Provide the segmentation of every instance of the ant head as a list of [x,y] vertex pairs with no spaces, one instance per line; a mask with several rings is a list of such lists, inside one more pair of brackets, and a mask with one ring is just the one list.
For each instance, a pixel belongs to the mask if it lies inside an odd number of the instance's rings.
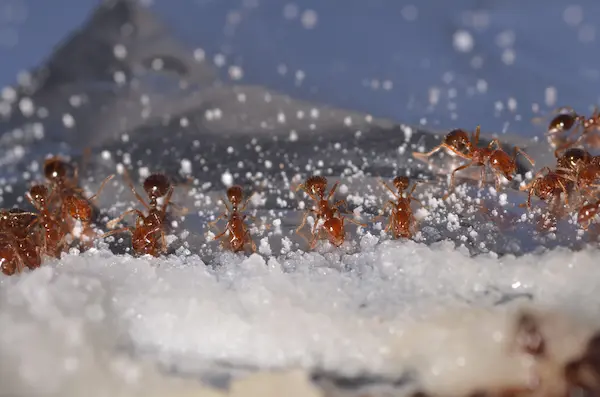
[[395,187],[399,192],[403,191],[407,189],[409,185],[409,178],[405,176],[398,176],[394,178],[393,183]]
[[591,158],[590,154],[586,151],[582,149],[576,148],[571,148],[566,151],[557,161],[557,166],[561,168],[573,169],[581,163],[587,163]]
[[553,133],[559,133],[569,131],[573,126],[579,117],[576,113],[572,112],[567,112],[569,113],[564,113],[560,114],[553,118],[549,124],[548,128],[548,132],[552,134]]
[[156,199],[165,196],[168,192],[171,187],[171,185],[168,179],[165,175],[161,174],[152,174],[146,178],[144,182],[143,187],[147,195],[152,199]]
[[53,157],[46,160],[44,164],[44,174],[47,179],[53,182],[61,180],[67,176],[68,168],[67,163],[63,160],[57,157]]
[[467,132],[461,129],[456,129],[449,132],[444,139],[444,143],[460,152],[462,152],[466,150],[469,151],[472,149],[472,145],[469,136]]
[[321,197],[325,195],[325,193],[327,186],[327,179],[322,176],[310,176],[306,181],[304,185],[305,190],[306,190],[311,194],[317,197]]
[[39,205],[45,205],[45,201],[46,201],[49,193],[47,187],[43,185],[35,185],[30,189],[29,194],[34,203],[38,204]]
[[237,185],[235,185],[228,188],[227,193],[227,197],[230,202],[233,206],[237,206],[240,205],[243,198],[243,191],[241,187]]

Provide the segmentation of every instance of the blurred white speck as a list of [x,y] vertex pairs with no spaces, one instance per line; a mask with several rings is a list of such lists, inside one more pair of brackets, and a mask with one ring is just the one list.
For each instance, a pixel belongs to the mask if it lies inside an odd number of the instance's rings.
[[301,81],[304,80],[305,76],[305,75],[304,71],[300,70],[299,70],[295,72],[295,77],[297,81]]
[[503,51],[501,58],[503,63],[507,65],[511,65],[514,64],[516,58],[516,54],[514,50],[509,48],[508,48]]
[[289,135],[289,140],[293,142],[298,140],[298,135],[296,131],[294,130],[292,130]]
[[229,187],[233,185],[233,175],[228,171],[227,171],[223,173],[221,179],[222,183],[226,186]]
[[246,101],[246,97],[245,93],[238,93],[237,96],[237,100],[242,103],[244,103]]
[[595,27],[591,25],[586,24],[579,29],[578,35],[579,41],[588,43],[590,42],[594,42],[596,37]]
[[273,164],[272,163],[270,160],[266,160],[264,164],[266,165],[264,166],[268,169],[271,169]]
[[292,3],[291,3],[284,5],[283,12],[283,17],[286,19],[291,20],[297,18],[299,14],[299,10],[297,5]]
[[388,91],[392,89],[393,87],[393,82],[389,80],[385,80],[382,85],[382,87],[384,90],[388,90]]
[[34,137],[39,140],[43,138],[44,136],[44,125],[41,123],[37,123],[37,122],[32,125]]
[[302,110],[298,110],[300,111],[297,111],[297,119],[303,119],[305,114],[304,113]]
[[301,22],[305,29],[312,29],[316,26],[318,19],[318,17],[316,11],[310,9],[303,11],[301,18]]
[[227,153],[230,154],[234,153],[234,148],[230,146],[227,148]]
[[499,33],[496,37],[496,43],[499,47],[504,48],[511,47],[514,45],[516,36],[514,31],[509,30]]
[[196,48],[198,49],[195,49],[193,55],[195,60],[199,62],[203,62],[205,59],[205,57],[206,55],[204,50],[200,48]]
[[221,67],[225,65],[226,61],[226,59],[224,55],[222,54],[216,54],[214,58],[214,63],[217,67]]
[[344,118],[344,123],[346,126],[350,126],[352,125],[352,121],[351,116],[350,118],[349,116]]
[[191,174],[192,170],[192,164],[190,160],[188,159],[182,159],[180,163],[181,167],[181,172],[184,174]]
[[116,44],[113,48],[113,53],[116,59],[124,59],[127,55],[127,50],[125,46],[121,44]]
[[310,112],[310,117],[314,119],[318,118],[319,116],[319,110],[316,108],[312,108]]
[[550,86],[545,89],[545,104],[550,107],[555,105],[557,101],[557,90],[554,86]]
[[243,76],[243,71],[241,67],[233,65],[229,67],[229,75],[232,80],[240,80]]
[[507,104],[509,110],[514,112],[517,108],[517,103],[516,99],[511,97],[511,98],[508,99]]
[[19,102],[19,108],[23,115],[27,117],[32,116],[35,110],[35,108],[33,102],[30,98],[26,97],[23,97]]
[[380,85],[380,84],[379,80],[375,79],[372,79],[370,83],[371,88],[375,90],[379,89]]
[[441,90],[437,87],[431,87],[429,90],[429,97],[428,95],[430,105],[434,106],[439,102]]
[[6,101],[10,103],[13,103],[16,99],[17,98],[17,94],[15,89],[11,87],[4,87],[2,90],[2,98]]
[[186,117],[182,117],[180,120],[180,126],[185,128],[189,126],[189,119]]
[[156,71],[159,71],[163,69],[164,67],[164,63],[163,59],[159,58],[156,58],[152,60],[151,64],[151,68]]
[[72,115],[67,113],[63,115],[62,119],[64,126],[68,128],[72,128],[75,124],[75,121]]
[[280,64],[279,66],[278,64],[277,71],[278,73],[283,76],[283,75],[287,74],[287,66],[284,64]]
[[501,101],[497,101],[496,103],[495,101],[495,110],[500,112],[501,111],[504,109],[504,106],[502,102]]
[[[129,142],[129,135],[126,133],[125,133],[121,135],[121,138],[122,142]],[[127,152],[126,154],[128,155]]]
[[102,159],[107,160],[109,160],[111,158],[111,154],[110,151],[106,150],[103,150],[101,153],[101,155]]
[[464,30],[459,30],[454,33],[453,38],[453,44],[455,49],[460,52],[469,52],[473,49],[474,45],[474,40],[472,35],[468,31]]
[[475,56],[471,59],[470,64],[473,69],[478,69],[482,68],[484,62],[483,57],[476,55],[478,56]]
[[120,85],[126,83],[126,74],[122,71],[115,71],[113,75],[114,82]]
[[581,6],[577,5],[570,5],[566,7],[563,13],[563,18],[566,24],[574,27],[579,25],[583,20],[583,10]]
[[401,13],[402,17],[407,21],[415,21],[418,17],[418,10],[416,6],[412,5],[407,5],[402,8]]
[[83,99],[82,96],[78,95],[73,95],[69,97],[69,102],[71,106],[75,107],[79,107],[83,103]]
[[283,112],[279,112],[281,113],[278,113],[277,118],[278,122],[283,124],[284,123],[286,122],[286,117],[284,113]]
[[480,79],[479,79],[476,84],[476,87],[478,92],[483,94],[483,93],[487,92],[488,86],[487,81]]

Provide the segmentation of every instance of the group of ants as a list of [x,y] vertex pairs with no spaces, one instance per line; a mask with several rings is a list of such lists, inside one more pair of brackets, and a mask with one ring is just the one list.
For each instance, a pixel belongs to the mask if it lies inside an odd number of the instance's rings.
[[[57,156],[45,160],[43,170],[45,182],[32,186],[25,196],[35,210],[29,211],[18,208],[0,210],[0,268],[5,275],[19,273],[26,268],[34,269],[40,266],[44,257],[60,258],[61,254],[77,244],[81,251],[91,247],[96,234],[92,226],[93,204],[106,184],[114,175],[107,177],[93,196],[87,198],[84,191],[78,184],[78,167]],[[527,202],[521,205],[531,209],[531,199],[534,195],[557,211],[567,208],[577,208],[577,222],[586,230],[600,209],[600,200],[597,195],[600,177],[600,156],[594,156],[580,146],[600,147],[600,112],[596,109],[590,117],[580,115],[570,108],[560,108],[548,127],[548,140],[555,150],[556,168],[542,168],[527,185],[522,185],[520,189],[528,192]],[[133,194],[146,211],[132,208],[106,224],[109,230],[102,238],[125,232],[130,233],[133,254],[159,256],[167,252],[167,210],[175,187],[165,175],[157,173],[148,176],[143,183],[148,202],[138,193],[125,171],[126,180]],[[517,169],[516,156],[521,153],[533,166],[534,162],[520,147],[515,147],[512,156],[503,150],[498,139],[493,139],[486,147],[479,147],[480,126],[470,136],[464,129],[451,130],[440,144],[427,153],[414,152],[413,157],[426,161],[436,152],[442,150],[467,161],[452,171],[449,190],[443,199],[447,199],[455,187],[455,173],[470,167],[481,167],[480,188],[484,184],[487,171],[493,172],[497,191],[502,177],[512,181]],[[295,232],[307,240],[312,250],[320,240],[325,239],[338,248],[345,242],[345,219],[363,227],[367,226],[347,216],[341,207],[346,204],[345,200],[331,202],[340,182],[328,189],[328,181],[324,176],[312,175],[297,187],[296,191],[303,190],[314,203],[313,207],[305,211],[302,222]],[[250,199],[244,199],[242,186],[234,185],[226,190],[227,199],[222,201],[227,210],[208,225],[212,228],[221,220],[227,221],[224,229],[213,237],[235,252],[243,251],[248,247],[257,251],[246,221],[250,216],[244,212]],[[422,205],[413,195],[419,181],[410,185],[410,179],[404,175],[393,178],[393,188],[381,180],[382,185],[395,197],[385,203],[384,214],[389,208],[389,217],[385,231],[395,238],[412,238],[416,222],[411,205],[413,201]],[[115,228],[128,215],[136,215],[134,225]],[[302,233],[310,214],[314,220],[310,237]],[[569,200],[573,201],[573,193],[577,193],[575,207],[569,207]]]

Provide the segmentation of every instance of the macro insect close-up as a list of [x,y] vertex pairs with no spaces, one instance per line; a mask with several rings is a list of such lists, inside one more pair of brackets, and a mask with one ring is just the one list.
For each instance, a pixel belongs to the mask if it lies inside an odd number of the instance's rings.
[[600,396],[600,297],[600,167],[599,26],[600,3],[590,1],[424,1],[154,0],[0,0],[0,166],[0,397],[61,396],[368,397],[531,397]]

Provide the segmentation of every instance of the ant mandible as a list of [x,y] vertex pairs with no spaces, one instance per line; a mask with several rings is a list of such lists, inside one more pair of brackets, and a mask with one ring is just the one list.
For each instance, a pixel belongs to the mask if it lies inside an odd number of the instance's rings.
[[[346,219],[362,227],[366,227],[366,225],[360,223],[351,218],[339,216],[339,208],[342,204],[346,205],[346,200],[340,200],[331,205],[329,201],[335,193],[340,182],[336,182],[328,193],[326,192],[327,188],[327,179],[322,176],[312,176],[306,179],[304,184],[299,185],[296,191],[303,190],[316,203],[315,208],[306,210],[300,226],[296,229],[296,233],[300,235],[309,241],[310,249],[314,249],[318,241],[321,237],[321,231],[325,231],[326,237],[332,245],[339,247],[345,242],[345,234],[344,221]],[[310,240],[299,231],[305,226],[309,214],[314,213],[316,217],[312,230],[312,239]],[[322,219],[323,223],[319,229],[320,220]]]
[[[500,183],[500,176],[504,176],[507,180],[511,181],[517,168],[516,163],[516,157],[518,153],[521,153],[533,167],[535,163],[523,150],[515,146],[512,158],[501,148],[500,140],[496,139],[491,140],[487,147],[481,148],[477,147],[479,142],[480,130],[480,126],[477,126],[473,138],[469,145],[470,149],[466,154],[458,153],[464,158],[471,162],[458,167],[452,171],[450,185],[448,193],[443,198],[444,200],[448,198],[455,185],[455,176],[456,172],[475,166],[481,167],[480,184],[480,188],[483,184],[485,179],[485,171],[488,166],[494,172],[495,180],[495,188],[499,191]],[[492,149],[495,144],[496,149]]]
[[[107,223],[107,228],[112,229],[128,215],[133,214],[137,215],[135,226],[129,226],[116,229],[104,234],[102,239],[121,232],[128,232],[132,234],[132,247],[135,253],[139,255],[151,255],[157,257],[162,253],[166,253],[167,249],[166,236],[166,224],[167,208],[170,202],[173,191],[173,186],[165,175],[161,174],[153,174],[147,177],[143,184],[143,188],[149,199],[149,204],[139,195],[129,177],[127,171],[123,173],[132,192],[136,198],[145,208],[148,212],[147,215],[139,209],[132,209],[124,212],[119,217],[112,220]],[[159,208],[159,199],[165,198],[161,208]]]
[[396,240],[400,237],[411,238],[413,234],[412,229],[416,222],[411,207],[411,202],[414,201],[418,203],[422,206],[422,203],[412,195],[418,184],[414,183],[408,194],[407,192],[409,185],[409,178],[405,176],[398,176],[393,179],[393,184],[396,190],[396,192],[381,179],[383,185],[396,199],[396,201],[389,200],[383,208],[384,213],[388,207],[392,207],[388,225],[385,230],[387,232],[391,231]]
[[212,222],[208,223],[209,227],[214,227],[222,219],[227,219],[227,223],[224,230],[215,236],[213,240],[217,240],[223,238],[228,232],[228,241],[230,249],[234,252],[238,252],[244,250],[246,243],[250,243],[252,252],[256,252],[256,245],[252,238],[245,222],[246,218],[251,216],[242,213],[246,208],[250,199],[249,197],[242,205],[243,197],[243,192],[242,187],[238,185],[234,185],[227,189],[227,200],[231,205],[231,209],[227,204],[226,200],[222,199],[224,205],[227,210]]

